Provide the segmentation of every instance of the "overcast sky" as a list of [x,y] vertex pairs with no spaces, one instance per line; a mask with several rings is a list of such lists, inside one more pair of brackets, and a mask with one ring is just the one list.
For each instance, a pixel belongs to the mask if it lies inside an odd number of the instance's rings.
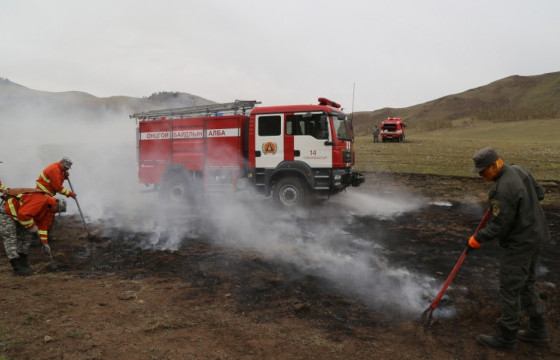
[[102,97],[121,95],[141,97],[160,91],[186,92],[219,102],[228,102],[237,99],[258,100],[267,105],[316,102],[317,97],[324,96],[341,103],[346,110],[367,111],[387,107],[406,107],[483,85],[511,75],[537,75],[560,70],[560,0],[479,0],[463,1],[441,0],[322,0],[234,0],[185,0],[181,1],[105,0],[88,1],[62,0],[0,0],[0,76],[32,89],[56,92],[76,90]]

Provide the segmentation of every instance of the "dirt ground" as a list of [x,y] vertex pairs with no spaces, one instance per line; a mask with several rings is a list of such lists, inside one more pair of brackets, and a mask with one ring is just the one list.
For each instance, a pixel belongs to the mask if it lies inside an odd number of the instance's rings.
[[[205,236],[186,239],[177,251],[140,249],[143,234],[128,233],[109,224],[88,224],[94,237],[88,239],[78,216],[64,216],[59,219],[53,232],[56,239],[51,244],[55,261],[50,263],[37,246],[31,248],[30,260],[37,272],[27,277],[13,276],[2,246],[0,268],[0,359],[359,359],[560,359],[560,253],[557,241],[560,236],[560,207],[558,203],[545,205],[553,242],[545,247],[538,281],[541,294],[547,305],[548,326],[552,341],[550,348],[540,348],[519,342],[514,353],[496,351],[477,345],[475,337],[481,333],[492,333],[497,315],[497,260],[502,250],[495,244],[484,244],[482,249],[469,254],[439,307],[452,309],[452,315],[437,317],[428,330],[415,332],[415,320],[422,314],[402,312],[389,306],[378,306],[347,290],[344,284],[316,274],[302,273],[293,265],[250,250],[217,245]],[[459,257],[466,241],[478,224],[488,185],[479,179],[412,175],[367,174],[367,183],[359,190],[368,193],[398,194],[402,188],[428,200],[430,205],[389,218],[369,215],[354,215],[345,232],[367,240],[375,232],[390,263],[436,278],[438,287],[426,300],[426,307],[436,294]],[[546,192],[558,198],[558,186],[549,185]],[[376,292],[375,285],[361,292]]]

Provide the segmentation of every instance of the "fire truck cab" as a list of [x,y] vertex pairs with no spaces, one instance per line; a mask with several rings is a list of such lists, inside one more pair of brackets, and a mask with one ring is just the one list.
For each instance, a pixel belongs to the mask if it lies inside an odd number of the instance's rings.
[[380,131],[382,142],[391,141],[401,142],[405,140],[405,129],[406,123],[400,118],[389,118],[382,122],[380,127]]
[[319,105],[292,105],[256,107],[257,101],[236,101],[232,103],[153,111],[131,115],[138,123],[138,145],[139,181],[147,185],[156,185],[161,197],[171,201],[185,201],[201,194],[209,195],[224,191],[239,191],[247,181],[266,196],[271,195],[275,203],[283,207],[302,205],[314,198],[326,198],[340,192],[349,186],[359,186],[364,180],[363,175],[353,171],[354,155],[352,127],[350,121],[341,110],[339,104],[324,98],[319,98]]

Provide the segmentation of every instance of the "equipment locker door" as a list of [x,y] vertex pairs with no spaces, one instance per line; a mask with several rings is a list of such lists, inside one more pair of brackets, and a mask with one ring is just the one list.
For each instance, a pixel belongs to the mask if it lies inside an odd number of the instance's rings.
[[164,170],[172,159],[172,122],[169,120],[140,121],[138,128],[138,148],[139,174],[139,179],[142,183],[151,184],[159,182]]

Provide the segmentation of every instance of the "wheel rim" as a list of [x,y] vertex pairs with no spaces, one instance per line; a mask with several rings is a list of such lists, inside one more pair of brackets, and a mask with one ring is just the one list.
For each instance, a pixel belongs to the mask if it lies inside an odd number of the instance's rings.
[[280,193],[280,199],[283,204],[287,206],[289,206],[293,205],[297,203],[299,198],[299,194],[296,188],[295,187],[290,185],[291,186],[287,186],[283,187],[281,192]]
[[177,184],[169,189],[169,198],[171,201],[178,202],[183,201],[186,191],[185,187],[182,185]]

